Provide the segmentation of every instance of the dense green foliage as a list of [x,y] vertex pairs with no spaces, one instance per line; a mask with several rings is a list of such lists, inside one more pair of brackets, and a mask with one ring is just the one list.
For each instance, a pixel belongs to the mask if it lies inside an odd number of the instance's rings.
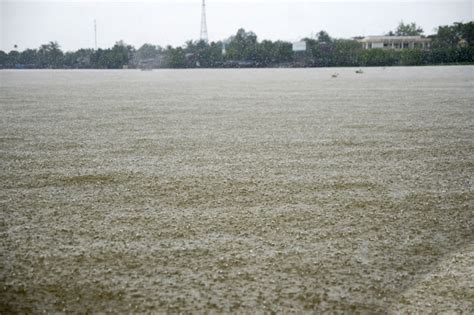
[[402,20],[395,31],[391,31],[386,35],[393,36],[418,36],[423,34],[424,32],[422,28],[417,26],[416,23],[406,24],[405,24]]
[[[358,66],[426,65],[431,64],[474,63],[474,22],[470,22],[438,27],[437,34],[429,36],[432,40],[433,48],[428,50],[416,49],[392,50],[374,49],[364,50],[357,40],[332,38],[325,31],[321,31],[313,38],[305,38],[307,45],[306,52],[293,53],[291,42],[266,40],[260,41],[255,33],[239,29],[236,34],[226,40],[208,43],[201,41],[189,41],[182,47],[169,47],[164,48],[147,43],[137,49],[121,41],[117,42],[111,49],[81,49],[71,52],[62,52],[57,42],[50,42],[36,49],[27,49],[21,52],[13,50],[8,53],[0,50],[0,68],[83,69],[157,68],[236,67],[294,67],[298,66],[315,67]],[[423,34],[423,30],[414,23],[408,24],[401,22],[395,31],[391,31],[388,35],[406,36]]]
[[450,26],[439,26],[437,34],[434,38],[434,46],[437,47],[448,48],[456,46],[460,44],[463,46],[474,46],[474,22],[467,23],[455,23]]

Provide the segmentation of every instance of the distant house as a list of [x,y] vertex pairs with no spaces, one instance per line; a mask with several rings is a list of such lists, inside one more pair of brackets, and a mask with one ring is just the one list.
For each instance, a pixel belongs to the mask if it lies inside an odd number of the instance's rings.
[[136,64],[137,68],[144,70],[148,70],[160,68],[164,66],[166,62],[165,57],[164,55],[158,55],[153,58],[141,59],[137,61],[136,60]]
[[362,38],[358,41],[362,44],[364,49],[373,49],[377,48],[380,49],[429,49],[431,46],[431,39],[419,36],[370,36]]

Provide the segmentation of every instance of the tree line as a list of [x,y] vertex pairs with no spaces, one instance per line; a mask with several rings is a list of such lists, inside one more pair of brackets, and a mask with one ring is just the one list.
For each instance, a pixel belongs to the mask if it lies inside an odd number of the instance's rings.
[[[195,68],[200,67],[211,68],[234,67],[317,67],[419,65],[465,63],[474,63],[474,21],[438,27],[436,34],[426,36],[432,40],[432,49],[406,49],[400,50],[364,49],[357,39],[342,39],[332,38],[326,31],[321,31],[311,38],[303,38],[307,46],[306,51],[294,53],[290,42],[284,41],[259,40],[255,33],[240,28],[236,34],[225,40],[207,43],[203,41],[188,41],[181,47],[168,46],[164,48],[156,45],[144,44],[138,49],[121,41],[115,43],[113,47],[106,49],[80,49],[76,51],[63,52],[57,42],[50,42],[41,46],[37,49],[27,49],[21,52],[14,50],[8,52],[0,51],[0,68],[76,69],[169,68]],[[414,23],[408,24],[401,22],[395,30],[388,32],[387,36],[404,36],[423,35],[423,30]]]

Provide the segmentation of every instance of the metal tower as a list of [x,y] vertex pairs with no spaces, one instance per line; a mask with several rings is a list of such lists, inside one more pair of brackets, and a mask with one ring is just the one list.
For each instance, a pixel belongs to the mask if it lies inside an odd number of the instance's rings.
[[202,3],[202,10],[201,25],[200,40],[205,41],[207,44],[208,40],[207,22],[206,20],[206,9],[205,0],[203,0]]

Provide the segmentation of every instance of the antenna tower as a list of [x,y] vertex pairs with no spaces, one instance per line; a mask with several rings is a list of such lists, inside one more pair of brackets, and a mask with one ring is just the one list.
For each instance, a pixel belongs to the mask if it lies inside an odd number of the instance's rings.
[[203,0],[202,3],[202,8],[201,25],[200,40],[205,41],[207,44],[208,40],[207,21],[206,18],[206,7],[205,0]]

